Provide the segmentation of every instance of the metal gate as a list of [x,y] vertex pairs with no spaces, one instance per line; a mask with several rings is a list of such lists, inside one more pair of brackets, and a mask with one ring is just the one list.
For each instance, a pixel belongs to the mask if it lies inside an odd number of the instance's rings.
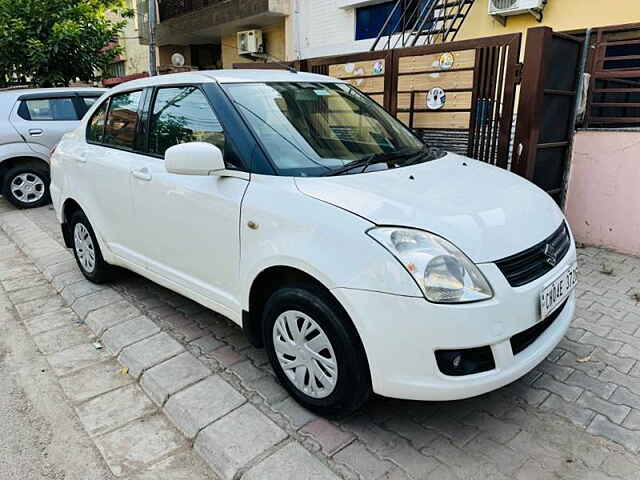
[[332,76],[346,80],[370,96],[421,136],[425,142],[505,168],[509,166],[509,148],[512,136],[514,106],[521,38],[520,33],[441,44],[309,59],[302,66],[308,71]]
[[513,171],[530,180],[550,194],[561,205],[564,189],[564,179],[574,131],[576,100],[584,40],[565,34],[553,32],[548,26],[529,29],[527,39],[516,132]]

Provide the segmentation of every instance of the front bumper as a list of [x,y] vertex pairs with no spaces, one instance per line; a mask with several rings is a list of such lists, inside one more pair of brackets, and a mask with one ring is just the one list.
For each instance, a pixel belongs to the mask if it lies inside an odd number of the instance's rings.
[[[577,259],[574,245],[555,268],[539,279],[521,287],[512,288],[495,264],[480,264],[480,268],[494,289],[494,298],[483,302],[455,305],[433,304],[421,297],[405,297],[376,292],[342,288],[337,288],[332,291],[349,313],[361,337],[368,358],[374,391],[382,396],[418,400],[453,400],[475,396],[497,389],[520,378],[541,362],[556,346],[566,333],[575,312],[575,291],[570,296],[553,322],[534,342],[515,356],[511,347],[511,337],[537,324],[539,319],[539,295],[542,289]],[[436,364],[435,351],[476,348],[490,346],[496,367],[486,372],[461,376],[449,376],[442,373]]]

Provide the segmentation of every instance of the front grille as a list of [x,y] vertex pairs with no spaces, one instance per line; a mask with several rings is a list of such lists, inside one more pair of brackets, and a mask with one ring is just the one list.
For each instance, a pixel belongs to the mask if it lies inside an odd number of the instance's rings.
[[567,225],[564,221],[561,226],[549,237],[538,244],[530,248],[519,253],[495,262],[512,287],[516,287],[524,285],[541,277],[554,268],[555,264],[548,261],[548,257],[545,251],[548,244],[555,252],[556,263],[560,262],[568,252],[571,241]]
[[510,342],[514,356],[523,351],[536,341],[554,322],[563,310],[567,302],[566,300],[562,305],[557,308],[554,312],[545,319],[532,327],[511,337]]

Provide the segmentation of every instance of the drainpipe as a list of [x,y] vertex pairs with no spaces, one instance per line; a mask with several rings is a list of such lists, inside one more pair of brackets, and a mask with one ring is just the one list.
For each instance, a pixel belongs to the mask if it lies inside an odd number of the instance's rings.
[[156,0],[148,0],[148,7],[149,29],[149,76],[157,76],[156,47],[156,25],[157,19],[156,4]]
[[585,71],[589,53],[592,28],[587,28],[585,35],[584,45],[578,70],[578,76],[576,86],[576,96],[573,117],[570,125],[573,130],[571,141],[571,144],[568,150],[567,167],[566,166],[563,182],[563,190],[561,200],[561,206],[564,211],[566,198],[570,176],[572,154],[573,152],[573,140],[575,136],[575,132],[578,115],[578,111],[581,106],[583,99],[583,94],[586,94],[585,89]]

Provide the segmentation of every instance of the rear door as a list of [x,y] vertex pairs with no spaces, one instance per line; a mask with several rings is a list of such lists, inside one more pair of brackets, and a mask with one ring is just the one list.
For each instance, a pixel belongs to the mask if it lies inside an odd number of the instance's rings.
[[46,155],[54,145],[58,143],[62,136],[76,128],[84,112],[80,112],[75,92],[63,93],[37,94],[27,94],[20,97],[11,114],[11,122],[31,148]]
[[85,141],[69,152],[69,168],[73,173],[71,190],[77,194],[77,200],[86,212],[97,233],[113,253],[135,263],[140,264],[130,247],[132,235],[136,233],[135,222],[132,205],[130,178],[131,161],[138,149],[141,107],[143,103],[144,92],[140,89],[115,94],[101,104],[94,112],[88,123]]

